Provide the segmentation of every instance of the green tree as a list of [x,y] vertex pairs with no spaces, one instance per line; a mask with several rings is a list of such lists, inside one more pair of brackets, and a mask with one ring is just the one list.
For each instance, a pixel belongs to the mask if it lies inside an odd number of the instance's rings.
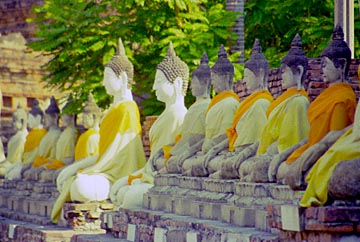
[[[262,0],[245,1],[245,56],[249,56],[254,39],[258,38],[262,45],[264,53],[272,67],[278,67],[282,58],[289,50],[292,39],[298,32],[302,39],[304,51],[308,57],[318,57],[331,39],[334,25],[334,0],[309,0],[305,1],[273,0],[262,1]],[[358,7],[358,3],[355,3],[355,33],[355,57],[360,58],[360,52],[359,43],[360,35],[360,17]]]
[[43,51],[54,58],[44,67],[48,74],[44,79],[50,88],[58,88],[63,91],[68,91],[76,102],[70,108],[80,110],[89,92],[93,93],[100,106],[105,107],[111,102],[101,84],[103,72],[103,65],[111,58],[115,51],[118,37],[122,37],[128,57],[134,65],[135,72],[134,77],[136,83],[133,87],[133,94],[141,100],[145,94],[149,96],[142,101],[142,115],[158,114],[162,106],[155,98],[151,90],[157,65],[165,55],[169,43],[171,40],[178,56],[188,64],[191,73],[199,63],[202,53],[206,51],[211,62],[215,62],[220,44],[230,46],[234,44],[236,37],[231,30],[238,13],[231,12],[224,10],[224,3],[215,3],[222,1],[190,0],[99,0],[95,1],[85,0],[46,0],[43,6],[38,6],[33,9],[36,17],[31,20],[36,22],[38,27],[36,35],[39,39],[29,44],[31,48],[37,51]]

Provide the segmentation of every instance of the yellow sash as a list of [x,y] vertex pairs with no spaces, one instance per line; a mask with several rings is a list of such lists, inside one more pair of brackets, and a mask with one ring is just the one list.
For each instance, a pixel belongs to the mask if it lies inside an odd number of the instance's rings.
[[[123,102],[111,108],[103,120],[100,127],[99,155],[97,161],[101,158],[115,138],[118,133],[123,133],[129,130],[138,134],[141,134],[141,126],[139,122],[130,123],[130,118],[128,114],[128,110],[137,110],[137,104],[133,101],[126,101],[128,102]],[[139,113],[136,111],[137,119],[140,120]],[[126,114],[122,116],[118,116],[119,113]]]
[[[166,161],[171,157],[171,153],[170,153],[174,146],[175,145],[165,145],[161,148],[163,148],[164,156],[164,157]],[[182,134],[180,132],[175,138],[175,144],[179,143],[178,142],[181,138]]]
[[88,139],[93,135],[98,133],[98,131],[91,129],[89,129],[80,136],[78,140],[76,145],[75,150],[74,160],[77,161],[86,157],[89,155],[88,152],[87,147]]
[[[310,127],[308,142],[293,152],[287,159],[286,163],[289,164],[296,160],[307,148],[320,141],[329,131],[342,129],[353,123],[356,106],[356,96],[351,86],[346,83],[338,83],[327,88],[309,105],[308,115]],[[339,114],[334,113],[335,107],[338,104],[344,104],[345,111]]]
[[50,160],[49,158],[42,156],[37,156],[34,161],[32,165],[33,168],[37,168],[49,162]]
[[231,128],[227,128],[227,133],[229,144],[229,151],[234,151],[234,146],[233,146],[238,136],[237,132],[236,131],[236,126],[239,121],[246,111],[257,101],[261,99],[265,99],[271,102],[273,101],[273,98],[269,91],[265,90],[261,90],[252,94],[248,97],[242,102],[240,103],[239,107],[238,107],[233,120]]
[[206,113],[216,104],[226,98],[231,97],[237,100],[238,101],[240,101],[240,99],[237,95],[237,94],[232,91],[228,90],[226,91],[224,91],[218,94],[213,98],[212,99],[210,103],[206,112]]
[[63,167],[67,164],[64,163],[60,160],[54,159],[56,160],[54,160],[50,163],[49,164],[45,164],[44,167],[48,169],[52,169],[55,170]]
[[139,173],[138,175],[131,175],[131,173],[128,177],[128,185],[131,185],[133,180],[142,178],[143,177],[143,173]]
[[266,113],[268,118],[270,114],[279,104],[280,104],[285,100],[290,97],[296,94],[299,94],[304,96],[308,98],[309,99],[307,92],[303,89],[299,90],[295,87],[289,89],[282,94],[271,103]]
[[32,151],[34,148],[38,147],[40,143],[42,138],[46,135],[47,131],[47,130],[43,128],[39,129],[40,128],[35,128],[30,131],[27,136],[26,139],[24,147],[24,153]]

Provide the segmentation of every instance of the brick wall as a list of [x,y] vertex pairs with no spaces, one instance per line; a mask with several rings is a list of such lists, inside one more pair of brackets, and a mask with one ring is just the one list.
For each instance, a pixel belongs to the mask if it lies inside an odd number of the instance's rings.
[[[307,71],[304,87],[307,91],[311,100],[314,100],[320,93],[320,92],[326,88],[326,84],[322,81],[321,73],[320,58],[309,58],[308,61],[309,67]],[[281,76],[278,68],[271,70],[269,74],[268,85],[269,90],[276,99],[279,95],[283,92],[281,82]],[[353,59],[350,66],[349,73],[349,83],[353,88],[358,98],[360,98],[360,81],[357,74],[358,68],[360,64],[360,59]],[[243,82],[240,80],[234,83],[234,90],[238,95],[242,99],[249,95]]]
[[43,4],[44,0],[0,0],[0,32],[2,35],[12,33],[20,32],[27,39],[34,37],[35,24],[30,23],[26,23],[26,19],[32,16],[30,12],[31,7],[35,4],[39,5]]

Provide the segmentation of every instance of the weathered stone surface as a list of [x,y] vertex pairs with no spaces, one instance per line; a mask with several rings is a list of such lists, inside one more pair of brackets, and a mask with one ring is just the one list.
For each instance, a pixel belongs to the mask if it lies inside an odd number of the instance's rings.
[[329,182],[328,189],[330,196],[337,199],[351,200],[352,199],[360,199],[360,171],[359,173],[360,167],[360,159],[354,159],[356,160],[344,161],[337,165]]

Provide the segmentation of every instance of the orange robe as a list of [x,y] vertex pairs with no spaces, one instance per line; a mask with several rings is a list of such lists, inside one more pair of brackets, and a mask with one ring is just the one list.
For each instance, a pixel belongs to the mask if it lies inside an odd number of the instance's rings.
[[239,121],[248,110],[252,107],[255,102],[261,99],[263,99],[267,100],[272,103],[273,99],[273,98],[270,92],[266,90],[262,90],[256,92],[252,94],[243,101],[241,102],[236,111],[231,127],[227,129],[227,133],[229,144],[229,150],[230,152],[234,151],[234,145],[236,140],[238,136],[236,129],[237,124]]
[[309,105],[308,116],[310,124],[310,128],[308,142],[293,152],[287,159],[286,163],[289,164],[296,160],[309,147],[317,143],[329,132],[335,130],[340,130],[352,124],[354,120],[354,115],[356,107],[356,97],[355,93],[350,85],[346,83],[339,83],[331,86],[326,89]]

